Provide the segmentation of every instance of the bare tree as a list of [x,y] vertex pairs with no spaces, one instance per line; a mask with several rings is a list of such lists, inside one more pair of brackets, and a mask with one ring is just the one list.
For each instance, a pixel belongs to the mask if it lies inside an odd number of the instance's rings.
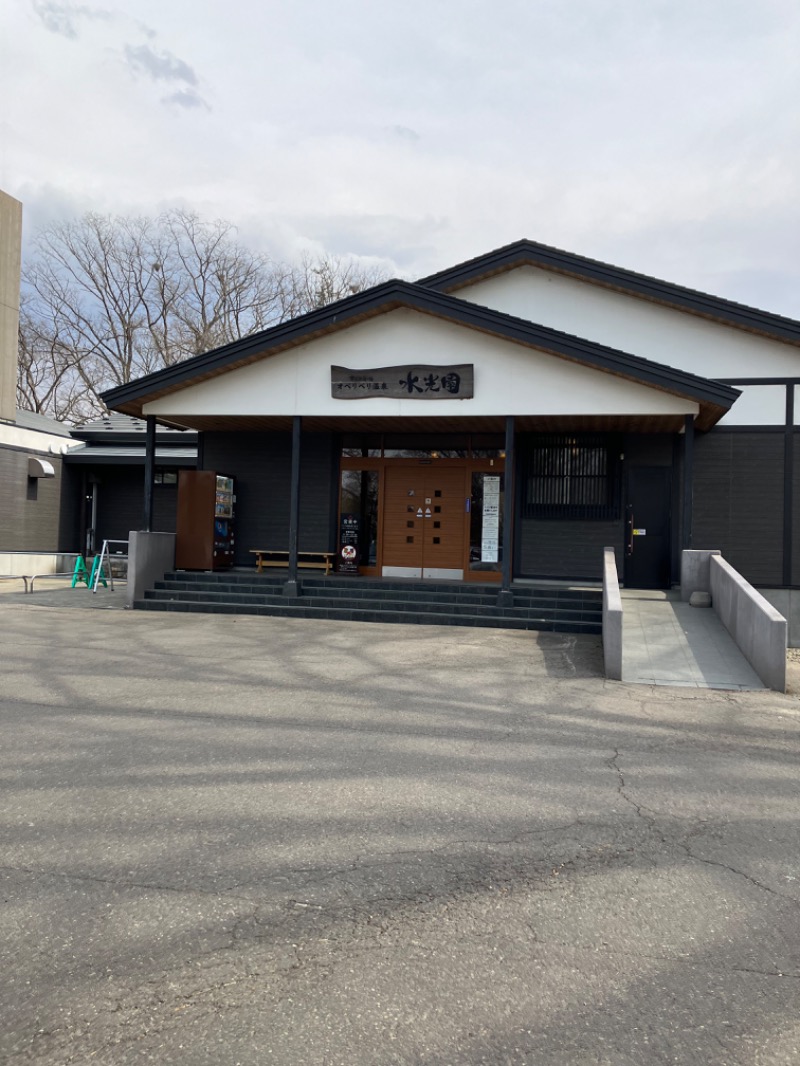
[[64,420],[80,420],[103,409],[98,395],[104,390],[220,346],[363,289],[383,279],[383,272],[353,259],[306,255],[296,264],[281,264],[239,244],[234,227],[225,221],[205,222],[193,213],[174,210],[153,219],[86,215],[78,220],[51,225],[36,235],[32,259],[24,266],[19,355],[18,401],[21,406]]
[[20,309],[19,346],[16,407],[53,417],[61,421],[75,421],[89,416],[94,409],[75,365],[75,356],[68,344],[63,343],[57,331],[42,330],[36,318],[30,314],[29,302],[23,294]]
[[384,269],[377,265],[366,265],[358,259],[324,254],[315,257],[307,253],[286,273],[283,312],[286,317],[293,317],[324,306],[378,284],[388,278]]

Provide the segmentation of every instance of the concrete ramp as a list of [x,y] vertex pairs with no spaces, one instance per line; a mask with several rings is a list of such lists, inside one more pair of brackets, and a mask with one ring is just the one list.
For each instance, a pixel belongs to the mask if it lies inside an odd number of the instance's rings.
[[634,683],[717,689],[746,690],[764,689],[765,686],[741,652],[713,609],[691,607],[681,600],[679,592],[640,590],[621,590],[624,617],[622,681]]

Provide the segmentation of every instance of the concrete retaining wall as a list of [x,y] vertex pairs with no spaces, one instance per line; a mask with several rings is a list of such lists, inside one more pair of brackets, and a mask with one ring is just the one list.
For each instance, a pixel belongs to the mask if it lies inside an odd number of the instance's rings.
[[779,588],[757,589],[771,605],[788,621],[788,645],[791,649],[800,647],[800,589]]
[[605,673],[609,679],[622,680],[623,624],[623,613],[614,548],[606,546],[603,557],[603,596],[602,633]]
[[681,598],[683,602],[688,602],[694,591],[710,592],[710,557],[722,555],[719,550],[682,550],[681,555]]
[[713,555],[709,561],[710,589],[714,610],[765,685],[774,690],[784,692],[786,688],[787,621],[768,601],[719,555]]
[[156,582],[164,577],[165,573],[174,567],[175,551],[175,534],[154,532],[130,531],[129,538],[127,592],[126,603],[127,607],[132,608],[135,601],[143,598],[145,589],[152,588]]
[[20,576],[42,575],[71,572],[74,568],[78,553],[24,552],[0,552],[0,575],[9,576]]

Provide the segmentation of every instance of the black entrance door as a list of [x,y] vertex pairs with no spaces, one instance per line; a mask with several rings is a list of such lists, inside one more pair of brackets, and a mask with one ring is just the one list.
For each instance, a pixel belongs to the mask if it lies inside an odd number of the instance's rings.
[[627,488],[625,586],[631,588],[668,588],[670,584],[670,527],[671,471],[669,467],[634,467],[628,470]]

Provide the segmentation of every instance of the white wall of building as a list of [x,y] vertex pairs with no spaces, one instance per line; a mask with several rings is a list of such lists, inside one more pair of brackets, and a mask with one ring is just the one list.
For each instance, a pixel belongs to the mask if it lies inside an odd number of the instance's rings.
[[11,423],[0,423],[0,445],[55,455],[62,455],[85,446],[82,443],[63,436],[21,427]]
[[[144,405],[144,415],[212,415],[405,416],[462,416],[561,414],[570,415],[697,414],[697,403],[464,327],[413,310],[399,309],[184,389]],[[437,365],[474,364],[474,400],[421,400],[372,397],[356,400],[342,400],[331,397],[331,364],[361,369],[417,363]]]
[[728,413],[720,420],[719,425],[753,426],[776,425],[785,425],[786,388],[782,385],[746,386],[736,386],[742,393]]
[[[761,337],[693,315],[537,268],[524,266],[456,291],[457,297],[711,379],[800,376],[800,348]],[[738,400],[724,422],[730,424],[783,424],[784,409],[767,390],[761,388],[744,402]],[[747,409],[746,422],[741,422],[740,406]]]

